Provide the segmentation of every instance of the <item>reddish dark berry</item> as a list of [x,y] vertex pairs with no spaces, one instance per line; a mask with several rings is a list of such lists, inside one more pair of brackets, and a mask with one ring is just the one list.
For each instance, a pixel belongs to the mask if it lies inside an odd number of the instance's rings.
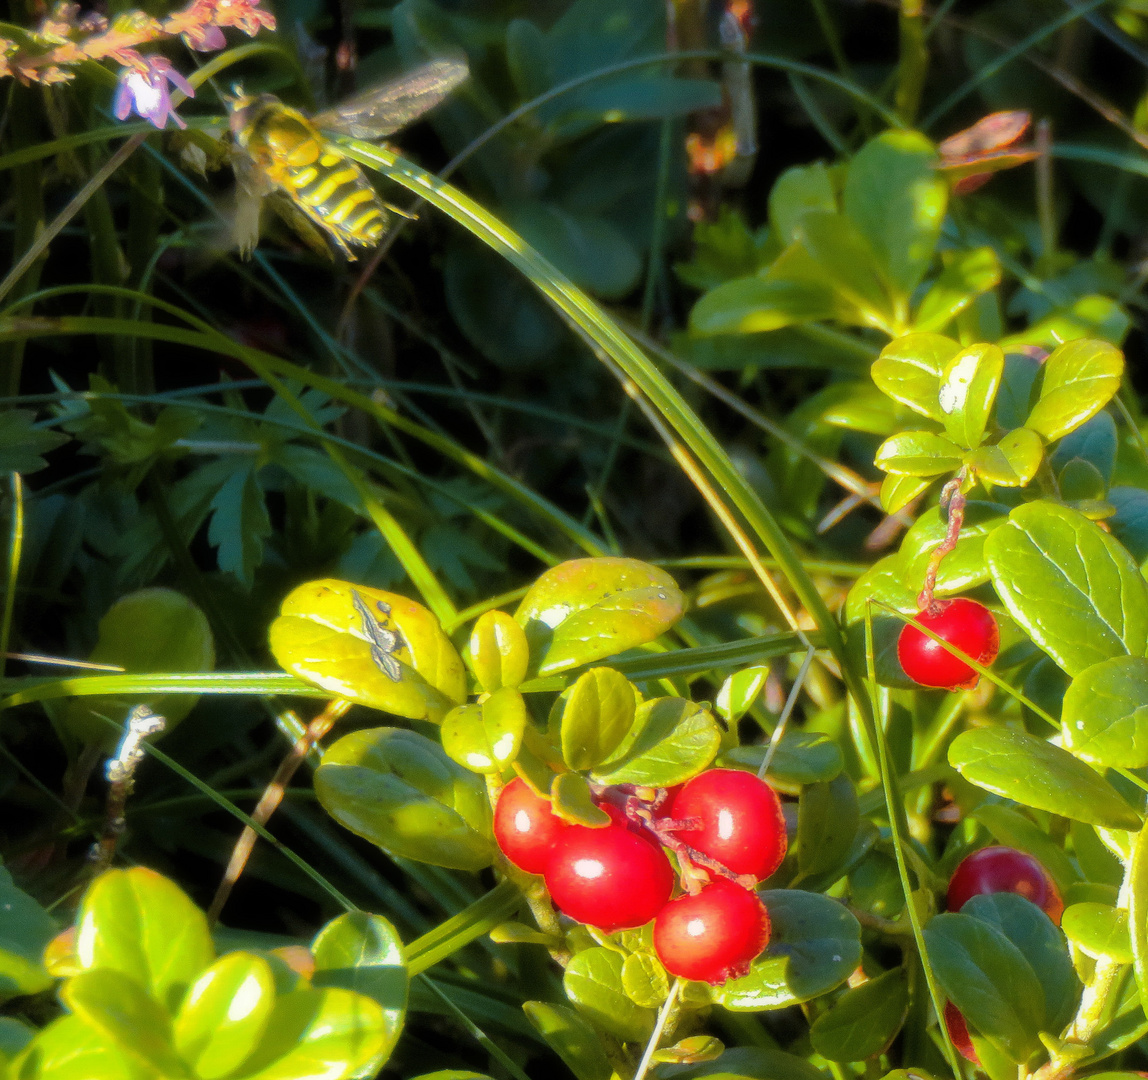
[[644,835],[630,828],[622,811],[615,807],[605,805],[613,823],[603,828],[569,825],[555,841],[544,875],[546,886],[558,908],[573,919],[609,932],[641,926],[650,921],[669,900],[674,885],[674,874],[668,859],[660,847]]
[[952,911],[959,911],[969,899],[975,896],[1000,892],[1011,892],[1026,898],[1043,909],[1052,921],[1059,925],[1064,906],[1054,883],[1039,862],[1029,854],[1004,846],[989,846],[971,853],[958,865],[950,880],[947,895],[947,908]]
[[944,1020],[950,1038],[955,1048],[961,1055],[974,1064],[979,1065],[980,1061],[972,1042],[964,1016],[951,1002],[947,1002],[944,1011]]
[[521,778],[516,777],[505,786],[500,794],[494,814],[493,833],[499,847],[512,864],[530,873],[542,874],[550,857],[555,840],[569,825],[552,813],[550,801],[536,795]]
[[680,821],[695,818],[701,821],[701,828],[676,830],[675,834],[683,843],[718,862],[733,874],[751,876],[759,880],[767,878],[778,868],[785,856],[787,843],[785,822],[780,802],[772,788],[753,774],[738,769],[710,769],[690,780],[666,804],[665,816]]
[[715,984],[746,974],[752,962],[767,945],[770,934],[770,922],[766,908],[756,894],[727,879],[719,877],[707,884],[695,895],[684,895],[665,905],[655,918],[653,936],[655,951],[669,974],[688,979]]
[[[939,601],[930,608],[917,613],[916,620],[944,640],[983,665],[991,664],[999,649],[999,629],[991,612],[981,604],[963,597],[951,600]],[[906,675],[919,685],[952,690],[972,688],[980,677],[973,668],[916,628],[905,624],[898,640],[898,657]]]

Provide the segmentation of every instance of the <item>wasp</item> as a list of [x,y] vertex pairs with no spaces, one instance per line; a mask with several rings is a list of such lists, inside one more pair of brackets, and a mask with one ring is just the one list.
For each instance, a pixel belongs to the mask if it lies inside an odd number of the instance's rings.
[[325,236],[351,260],[355,259],[352,247],[372,247],[381,239],[390,211],[359,166],[341,150],[331,137],[343,135],[375,141],[396,132],[442,101],[469,74],[465,60],[439,58],[381,85],[311,117],[268,94],[246,95],[240,89],[228,102],[234,166],[238,183],[239,202],[235,225],[235,240],[242,254],[249,255],[258,241],[260,210],[267,199],[313,248],[330,255]]

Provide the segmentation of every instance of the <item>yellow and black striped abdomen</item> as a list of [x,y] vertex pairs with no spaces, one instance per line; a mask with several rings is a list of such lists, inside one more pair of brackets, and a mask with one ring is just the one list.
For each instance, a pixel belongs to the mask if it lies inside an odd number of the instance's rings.
[[347,245],[374,246],[381,238],[387,219],[386,208],[358,165],[333,146],[305,116],[288,106],[267,111],[247,147],[264,168],[269,178],[317,225],[326,231],[346,251]]

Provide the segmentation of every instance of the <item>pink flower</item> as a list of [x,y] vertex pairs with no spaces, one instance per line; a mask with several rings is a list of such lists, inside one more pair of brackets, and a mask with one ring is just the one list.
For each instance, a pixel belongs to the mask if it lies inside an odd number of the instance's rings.
[[226,40],[222,30],[217,26],[208,24],[202,25],[190,26],[183,35],[183,40],[191,49],[202,52],[215,51],[226,47]]
[[117,119],[124,120],[132,111],[149,121],[158,128],[163,129],[169,116],[174,120],[178,127],[185,128],[186,124],[175,112],[171,100],[168,86],[169,82],[188,97],[194,97],[194,89],[180,73],[173,68],[171,62],[161,56],[149,56],[144,61],[144,68],[126,67],[121,73],[114,99],[113,110]]

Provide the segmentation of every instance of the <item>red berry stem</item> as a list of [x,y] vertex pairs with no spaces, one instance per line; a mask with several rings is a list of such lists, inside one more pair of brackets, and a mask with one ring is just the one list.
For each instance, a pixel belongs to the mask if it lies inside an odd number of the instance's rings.
[[939,504],[940,508],[948,511],[948,526],[945,538],[933,551],[926,572],[924,585],[917,598],[918,610],[931,612],[935,604],[934,591],[940,564],[944,557],[956,547],[963,524],[966,499],[961,489],[966,473],[963,467],[954,479],[945,484],[941,492]]

